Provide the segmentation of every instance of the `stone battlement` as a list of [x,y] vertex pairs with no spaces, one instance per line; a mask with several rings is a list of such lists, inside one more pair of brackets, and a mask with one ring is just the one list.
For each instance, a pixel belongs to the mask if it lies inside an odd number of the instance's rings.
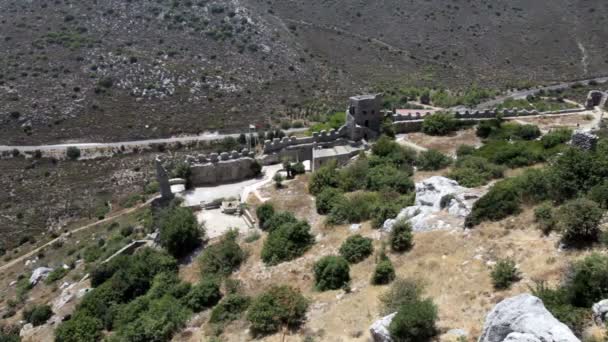
[[[487,119],[496,117],[498,114],[502,114],[506,118],[522,116],[529,116],[545,114],[559,114],[574,113],[584,111],[584,109],[579,108],[567,109],[558,111],[546,112],[539,112],[536,110],[530,110],[514,108],[513,109],[495,110],[489,110],[459,111],[453,112],[455,118],[464,120],[469,119]],[[392,117],[393,122],[399,122],[410,121],[423,120],[425,115],[419,112],[407,115],[399,114],[393,114]]]
[[347,135],[347,126],[342,126],[337,130],[333,129],[329,131],[316,132],[310,137],[297,138],[295,137],[283,137],[282,139],[276,138],[272,140],[266,140],[264,144],[264,153],[267,154],[279,151],[293,146],[310,144],[317,143],[322,143],[334,141]]
[[243,158],[255,158],[255,153],[246,149],[245,149],[240,152],[234,150],[230,153],[226,152],[219,153],[212,153],[208,155],[204,154],[200,154],[195,156],[186,156],[186,162],[191,165],[203,164],[212,163],[216,163],[224,161],[237,160]]

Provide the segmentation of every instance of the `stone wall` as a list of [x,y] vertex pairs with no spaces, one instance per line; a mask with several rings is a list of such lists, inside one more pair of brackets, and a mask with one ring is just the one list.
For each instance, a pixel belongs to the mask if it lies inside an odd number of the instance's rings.
[[191,186],[197,187],[209,185],[215,185],[225,183],[237,182],[246,179],[253,178],[255,175],[252,169],[252,165],[255,163],[255,159],[250,157],[243,157],[235,159],[219,160],[213,162],[209,162],[202,164],[192,164],[190,168],[191,172],[190,179]]
[[[498,114],[502,114],[504,118],[508,118],[524,116],[529,116],[545,114],[559,114],[576,113],[584,111],[586,109],[579,108],[575,108],[556,111],[548,112],[539,112],[535,110],[522,110],[515,108],[516,109],[494,110],[485,110],[481,111],[477,110],[473,111],[457,111],[453,113],[455,118],[460,119],[488,119],[495,118]],[[399,122],[423,120],[425,116],[421,113],[417,112],[414,114],[403,115],[399,114],[393,114],[391,117],[394,123]]]
[[333,129],[329,131],[316,132],[310,137],[297,138],[295,137],[284,137],[281,139],[276,138],[271,141],[267,139],[264,144],[264,153],[267,154],[279,151],[292,146],[300,145],[304,145],[316,143],[325,143],[334,141],[340,138],[347,137],[347,126],[342,126],[337,130]]

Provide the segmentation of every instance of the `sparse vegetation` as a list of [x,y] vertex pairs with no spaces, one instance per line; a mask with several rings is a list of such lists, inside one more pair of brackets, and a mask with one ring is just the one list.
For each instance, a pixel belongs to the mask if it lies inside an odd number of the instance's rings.
[[299,291],[289,286],[273,286],[266,292],[254,299],[248,311],[247,318],[251,324],[251,328],[254,334],[261,335],[270,334],[278,331],[283,327],[296,328],[303,322],[309,303],[307,299],[301,295]]
[[520,279],[520,274],[516,266],[514,261],[510,259],[503,259],[497,261],[492,270],[491,275],[494,287],[497,289],[508,289],[512,284]]
[[408,250],[412,248],[413,244],[413,237],[411,225],[407,220],[397,220],[393,225],[390,235],[390,246],[392,251],[397,252],[403,252]]
[[221,241],[205,248],[199,260],[202,275],[212,275],[227,276],[229,275],[238,268],[245,258],[245,253],[240,247],[236,241],[239,232],[232,230],[224,234]]

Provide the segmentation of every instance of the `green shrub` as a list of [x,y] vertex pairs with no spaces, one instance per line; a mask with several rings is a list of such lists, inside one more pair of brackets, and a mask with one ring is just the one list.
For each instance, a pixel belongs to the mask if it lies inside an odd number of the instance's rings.
[[165,248],[173,255],[177,257],[184,256],[191,252],[194,248],[200,244],[200,238],[202,234],[201,230],[195,217],[190,208],[175,206],[163,213],[160,222],[160,244]]
[[378,202],[378,195],[375,193],[360,192],[351,194],[348,196],[338,197],[333,206],[328,216],[327,222],[332,225],[350,223],[355,223],[362,222],[369,219],[374,211]]
[[198,312],[202,310],[213,306],[218,303],[221,298],[221,295],[219,285],[215,279],[205,278],[195,285],[194,285],[188,294],[184,298],[184,302],[187,307],[195,312]]
[[238,235],[237,231],[232,230],[224,234],[221,241],[205,248],[199,260],[199,264],[201,269],[201,274],[205,275],[213,275],[228,276],[237,269],[245,259],[245,253],[240,247],[236,241]]
[[273,286],[267,291],[254,299],[248,311],[247,318],[251,325],[252,332],[255,334],[270,334],[278,331],[284,326],[294,328],[300,325],[304,321],[307,309],[309,304],[307,299],[301,295],[299,291],[289,286]]
[[565,324],[578,336],[581,336],[589,320],[589,312],[588,308],[579,308],[570,304],[570,297],[567,288],[563,287],[552,289],[546,286],[545,282],[536,282],[534,287],[531,287],[532,294],[542,300],[543,304],[557,320]]
[[372,239],[363,237],[358,234],[349,237],[343,242],[339,250],[341,256],[345,258],[349,263],[357,263],[363,260],[373,253],[373,248]]
[[493,179],[502,178],[504,171],[504,167],[496,165],[481,157],[471,156],[467,156],[458,159],[453,170],[446,177],[456,180],[461,186],[470,187],[477,187],[485,184]]
[[309,192],[313,195],[317,195],[326,188],[329,187],[337,188],[339,180],[338,175],[335,169],[336,167],[335,163],[328,163],[315,171],[312,175],[310,179],[309,186]]
[[520,279],[520,275],[514,261],[510,259],[504,259],[498,261],[494,266],[491,275],[494,287],[497,289],[506,289],[510,288],[511,284],[519,280]]
[[361,153],[356,161],[353,162],[339,171],[339,189],[345,192],[349,192],[357,190],[364,189],[366,184],[360,180],[367,178],[366,177],[369,169],[369,163],[365,153]]
[[597,203],[602,209],[608,209],[608,181],[604,182],[596,185],[591,188],[588,193],[588,198],[593,201]]
[[100,340],[101,336],[101,332],[103,325],[101,320],[97,318],[77,313],[68,320],[61,323],[55,331],[55,342],[95,342]]
[[57,267],[51,272],[49,274],[45,280],[44,279],[45,284],[51,284],[58,280],[62,279],[69,271],[69,269],[65,269],[64,267]]
[[497,221],[505,218],[509,216],[520,212],[520,197],[519,193],[515,187],[513,181],[505,180],[494,185],[487,194],[482,197],[474,204],[471,212],[465,221],[466,226],[471,227],[476,225],[484,221]]
[[536,209],[535,207],[534,213],[535,221],[544,234],[548,234],[554,229],[555,225],[555,220],[553,212],[553,206],[550,202],[546,202],[539,205]]
[[68,158],[71,160],[76,160],[80,158],[81,154],[81,152],[79,148],[75,146],[71,146],[67,148],[66,153],[67,158]]
[[408,220],[401,219],[394,222],[389,238],[391,250],[395,252],[403,252],[408,250],[412,248],[413,244],[413,237],[411,225]]
[[53,313],[51,307],[48,305],[35,305],[35,306],[23,309],[23,318],[26,322],[30,323],[34,326],[38,326],[44,324],[51,317]]
[[422,132],[429,135],[446,135],[455,130],[457,126],[457,122],[453,115],[449,113],[441,112],[438,112],[425,116],[422,125]]
[[292,213],[288,212],[278,212],[265,221],[264,225],[261,228],[266,231],[271,232],[284,224],[289,223],[294,223],[299,222]]
[[314,267],[315,283],[315,287],[320,291],[340,289],[348,285],[350,278],[349,271],[350,269],[347,260],[339,256],[325,256],[315,263]]
[[397,341],[427,341],[437,334],[437,329],[435,325],[437,318],[437,308],[430,298],[425,300],[417,300],[410,303],[406,306],[400,307],[389,326],[389,331],[393,339]]
[[285,261],[292,260],[302,255],[314,242],[314,237],[310,232],[310,227],[307,222],[303,221],[285,223],[270,232],[263,246],[261,254],[262,260],[269,265],[275,265]]
[[372,146],[372,151],[373,155],[368,159],[368,162],[371,167],[390,164],[396,168],[411,174],[411,166],[415,163],[417,154],[415,150],[401,146],[389,137],[383,136]]
[[367,176],[366,184],[367,189],[374,191],[387,190],[393,190],[403,194],[414,190],[415,186],[412,180],[409,178],[409,174],[396,168],[391,165],[379,165],[369,169]]
[[541,138],[541,142],[544,148],[548,149],[567,142],[571,139],[572,134],[572,130],[565,128],[558,128],[546,134]]
[[381,228],[386,220],[390,219],[394,219],[399,213],[401,209],[412,204],[409,203],[402,205],[387,200],[381,199],[376,205],[374,209],[371,214],[372,224],[373,228]]
[[419,155],[416,163],[419,169],[429,171],[439,170],[445,168],[451,164],[452,159],[438,151],[434,150],[429,150],[423,152]]
[[593,253],[582,260],[575,263],[572,268],[570,276],[566,283],[566,287],[569,293],[571,304],[578,307],[589,308],[598,301],[605,298],[608,294],[608,257],[597,253]]
[[515,134],[520,138],[526,140],[533,140],[539,137],[540,137],[541,133],[539,128],[535,125],[525,124],[527,125],[518,125]]
[[384,285],[389,283],[393,281],[396,277],[395,270],[392,263],[388,257],[383,256],[377,264],[372,277],[372,284],[377,285]]
[[332,209],[335,203],[339,201],[344,201],[343,194],[340,190],[334,188],[326,188],[316,196],[316,201],[315,201],[317,213],[323,215],[328,214]]
[[305,174],[305,167],[303,163],[301,162],[300,162],[293,164],[291,167],[291,171],[293,175],[294,176],[302,174]]
[[599,224],[603,215],[603,211],[595,202],[581,198],[566,203],[557,210],[556,217],[556,229],[562,233],[562,241],[569,245],[583,245],[595,242],[598,240],[600,232]]
[[459,146],[456,151],[456,155],[459,159],[460,158],[467,156],[472,155],[475,153],[476,149],[474,146],[468,145],[459,145]]
[[213,308],[209,321],[212,323],[228,322],[236,320],[240,318],[241,314],[245,312],[249,306],[251,301],[249,297],[237,294],[232,294],[225,297],[218,305]]

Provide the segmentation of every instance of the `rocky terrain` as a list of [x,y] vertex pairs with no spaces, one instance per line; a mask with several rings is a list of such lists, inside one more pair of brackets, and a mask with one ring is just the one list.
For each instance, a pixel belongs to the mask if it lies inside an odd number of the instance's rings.
[[384,91],[391,85],[442,85],[457,88],[475,84],[492,87],[512,86],[590,77],[602,74],[606,65],[605,50],[606,31],[601,28],[606,19],[607,3],[600,1],[557,0],[551,3],[521,1],[387,1],[370,3],[342,1],[271,1],[243,0],[221,1],[76,1],[28,1],[0,0],[0,135],[4,144],[29,144],[81,140],[94,141],[122,140],[219,130],[237,130],[253,122],[260,127],[283,118],[300,118],[341,106],[339,101],[346,96],[366,89]]

